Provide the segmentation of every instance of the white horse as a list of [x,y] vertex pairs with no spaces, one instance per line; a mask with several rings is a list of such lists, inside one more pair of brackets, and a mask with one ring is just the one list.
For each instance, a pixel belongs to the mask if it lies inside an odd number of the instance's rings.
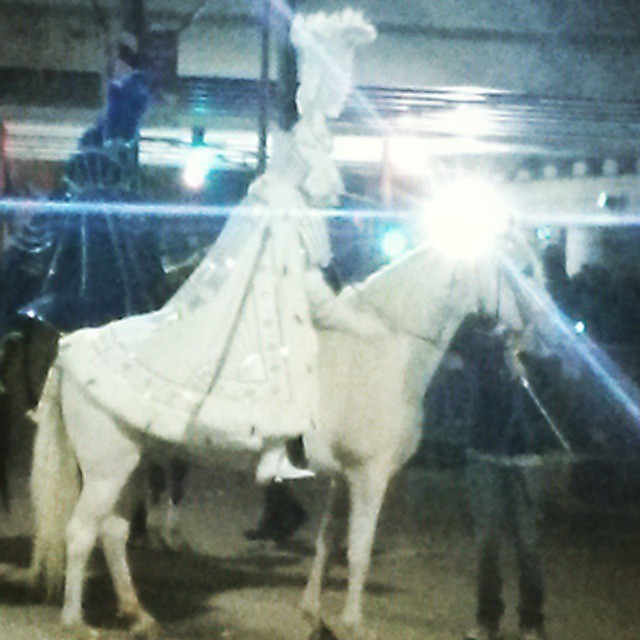
[[[342,303],[379,314],[391,329],[386,336],[364,338],[338,331],[319,331],[319,360],[321,420],[316,430],[304,436],[311,466],[341,474],[351,494],[348,540],[349,583],[342,621],[353,628],[362,624],[362,598],[378,516],[389,480],[415,450],[420,436],[422,399],[428,383],[461,319],[496,292],[494,270],[452,261],[432,250],[420,250],[373,275],[361,285],[342,294]],[[30,576],[43,584],[50,595],[64,586],[63,624],[82,623],[82,596],[88,558],[98,539],[102,544],[117,596],[120,614],[131,619],[135,633],[149,632],[156,622],[140,605],[131,577],[125,550],[130,522],[124,505],[131,492],[131,479],[149,442],[97,404],[65,370],[58,359],[51,372],[36,416],[39,423],[34,452],[32,480],[36,535]],[[330,532],[335,503],[334,490],[321,527],[312,571],[303,599],[304,608],[313,615],[319,615],[321,586],[330,550]],[[73,344],[74,333],[66,341]]]

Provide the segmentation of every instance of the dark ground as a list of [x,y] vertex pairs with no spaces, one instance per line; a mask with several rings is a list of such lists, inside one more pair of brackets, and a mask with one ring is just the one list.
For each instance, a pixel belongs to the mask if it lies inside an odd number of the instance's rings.
[[[307,640],[311,629],[297,608],[311,563],[311,550],[326,484],[323,480],[302,481],[296,490],[312,516],[286,551],[269,544],[246,542],[241,532],[255,524],[261,510],[261,492],[253,483],[251,467],[212,462],[211,466],[197,465],[189,479],[187,498],[182,511],[182,532],[191,549],[172,551],[140,546],[131,548],[133,574],[145,605],[162,622],[165,638],[183,639]],[[379,531],[365,605],[366,618],[380,639],[456,640],[473,621],[474,606],[473,549],[461,470],[414,466],[403,472],[390,491]],[[640,582],[640,521],[633,515],[634,505],[596,511],[573,499],[559,508],[557,500],[545,527],[548,597],[548,629],[550,640],[637,640],[640,636],[640,608],[637,601]],[[117,639],[127,636],[116,624],[111,587],[98,561],[88,594],[87,616],[99,631],[63,631],[58,624],[59,607],[34,601],[32,595],[8,586],[0,587],[0,639],[20,640],[103,637]],[[15,435],[12,468],[13,503],[11,513],[0,513],[0,562],[27,564],[30,544],[30,515],[27,495],[30,429],[25,423]],[[338,567],[330,580],[325,597],[326,621],[331,625],[340,610],[345,588],[346,569]],[[508,640],[515,638],[515,583],[511,557],[506,558],[508,616],[504,622]],[[160,523],[164,514],[155,511],[151,523]]]
[[[262,491],[254,485],[252,461],[225,455],[204,465],[201,461],[192,468],[181,514],[181,529],[186,546],[177,551],[136,544],[130,551],[134,579],[146,607],[161,622],[165,639],[307,640],[312,629],[297,608],[311,565],[314,539],[327,486],[326,480],[303,480],[293,488],[309,512],[310,519],[287,549],[277,549],[273,544],[247,542],[241,532],[256,525],[262,506]],[[462,471],[453,465],[423,464],[406,468],[392,485],[381,518],[365,604],[365,618],[381,640],[457,640],[473,622],[475,602],[474,551]],[[586,494],[567,491],[566,474],[558,466],[549,471],[552,500],[544,529],[548,596],[547,611],[549,640],[637,640],[640,636],[640,499],[609,492],[616,500]],[[0,583],[0,640],[26,640],[100,637],[117,640],[127,635],[117,624],[111,586],[98,556],[87,593],[86,612],[93,629],[66,631],[59,626],[59,605],[42,604],[32,594]],[[26,403],[25,363],[18,358],[9,376],[15,408],[11,464],[12,512],[0,512],[0,562],[26,566],[29,558],[31,522],[28,483],[33,425],[22,417]],[[332,574],[324,598],[326,622],[332,627],[343,602],[347,570],[339,565]],[[512,556],[506,555],[507,640],[515,640],[517,595]],[[28,369],[38,381],[50,355],[41,349]],[[602,486],[608,470],[586,466],[591,481]],[[151,524],[159,526],[165,516],[161,507],[151,514]]]

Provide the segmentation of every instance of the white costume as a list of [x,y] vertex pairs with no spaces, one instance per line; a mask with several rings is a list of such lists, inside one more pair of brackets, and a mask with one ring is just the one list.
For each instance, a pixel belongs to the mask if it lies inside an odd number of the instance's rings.
[[161,438],[197,446],[259,449],[269,439],[302,434],[317,424],[316,326],[370,335],[383,330],[383,324],[373,316],[357,312],[347,303],[334,296],[318,271],[332,260],[326,222],[309,208],[335,203],[343,185],[330,157],[331,146],[325,118],[338,116],[344,105],[349,78],[326,82],[349,69],[355,45],[372,40],[376,32],[356,13],[347,11],[337,15],[294,19],[291,31],[300,59],[299,121],[291,133],[274,135],[273,158],[266,173],[251,185],[241,213],[231,217],[220,237],[192,275],[166,305],[157,312],[118,321],[101,328],[79,331],[72,342],[61,341],[61,358],[65,370],[82,384],[90,396],[99,404],[139,430]]

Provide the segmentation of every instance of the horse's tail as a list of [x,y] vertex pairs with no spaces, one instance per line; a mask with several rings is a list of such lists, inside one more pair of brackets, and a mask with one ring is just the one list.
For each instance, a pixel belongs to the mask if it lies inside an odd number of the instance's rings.
[[63,423],[61,400],[61,383],[62,373],[56,363],[52,368],[46,381],[40,402],[33,416],[38,425],[34,447],[31,480],[31,488],[35,527],[30,579],[34,585],[43,586],[49,599],[60,593],[64,582],[66,555],[66,528],[80,492],[80,479],[77,461]]

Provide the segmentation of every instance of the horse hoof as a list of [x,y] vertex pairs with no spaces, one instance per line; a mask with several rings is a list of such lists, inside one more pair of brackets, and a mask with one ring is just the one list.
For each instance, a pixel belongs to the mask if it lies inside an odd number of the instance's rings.
[[337,636],[334,633],[321,619],[319,619],[313,629],[308,639],[309,640],[338,640]]
[[361,621],[357,622],[342,618],[335,628],[336,636],[341,640],[354,640],[379,640],[376,632],[364,626]]
[[62,636],[70,639],[68,640],[98,640],[101,634],[99,630],[89,626],[83,622],[75,623],[67,623],[63,621],[63,631]]
[[63,627],[69,630],[86,630],[87,626],[83,621],[81,612],[73,611],[66,611],[63,609],[61,617],[61,623]]
[[320,617],[320,599],[316,597],[313,597],[305,593],[300,603],[300,608],[303,614],[304,618],[313,624],[317,624],[321,622]]
[[156,640],[160,635],[160,628],[156,620],[150,615],[144,612],[138,615],[130,629],[131,636],[137,640]]
[[163,537],[163,543],[165,550],[184,553],[189,553],[194,552],[188,541],[182,536],[177,536],[175,537],[168,537],[170,538]]

